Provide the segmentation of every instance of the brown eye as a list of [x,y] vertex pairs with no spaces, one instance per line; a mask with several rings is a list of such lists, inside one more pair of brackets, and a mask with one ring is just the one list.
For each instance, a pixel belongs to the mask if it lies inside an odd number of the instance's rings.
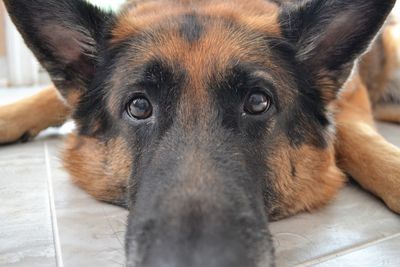
[[135,98],[128,104],[127,111],[129,115],[130,116],[136,119],[143,120],[149,118],[152,114],[153,109],[151,104],[149,100],[143,96],[140,96]]
[[260,114],[266,111],[270,108],[271,102],[271,101],[270,97],[266,94],[262,92],[255,92],[257,93],[253,93],[248,96],[244,105],[245,112],[249,114],[254,115]]

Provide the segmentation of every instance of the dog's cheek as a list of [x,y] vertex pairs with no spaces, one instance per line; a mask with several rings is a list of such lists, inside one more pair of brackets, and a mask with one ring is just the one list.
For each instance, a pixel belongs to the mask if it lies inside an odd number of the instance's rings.
[[76,135],[71,135],[67,138],[63,154],[63,164],[66,169],[71,175],[72,181],[98,200],[103,201],[122,206],[127,207],[127,192],[128,180],[130,176],[132,163],[130,153],[127,148],[127,144],[123,139],[118,137],[106,141],[95,138]]
[[310,145],[303,145],[296,148],[287,145],[274,151],[273,155],[268,158],[267,164],[272,171],[274,177],[270,177],[274,190],[276,198],[271,202],[270,216],[271,220],[276,220],[304,211],[312,211],[321,207],[332,200],[345,181],[345,176],[336,166],[334,150],[332,144],[326,148],[317,148]]

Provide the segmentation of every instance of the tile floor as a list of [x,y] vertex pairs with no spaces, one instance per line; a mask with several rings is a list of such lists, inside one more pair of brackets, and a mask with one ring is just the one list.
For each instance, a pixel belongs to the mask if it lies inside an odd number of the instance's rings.
[[[124,261],[124,252],[123,248],[126,211],[110,205],[97,202],[71,183],[60,165],[58,154],[65,133],[71,128],[67,126],[59,130],[51,129],[42,134],[33,142],[0,147],[0,266],[20,267],[49,266],[85,267],[106,266],[122,266]],[[353,184],[348,184],[329,206],[313,214],[301,214],[291,218],[273,223],[271,227],[275,241],[278,267],[295,266],[358,266],[400,266],[400,216],[391,212],[378,200]],[[34,92],[38,89],[22,89],[15,91],[0,89],[0,105]],[[380,131],[392,142],[400,147],[400,127],[388,124],[379,124]]]

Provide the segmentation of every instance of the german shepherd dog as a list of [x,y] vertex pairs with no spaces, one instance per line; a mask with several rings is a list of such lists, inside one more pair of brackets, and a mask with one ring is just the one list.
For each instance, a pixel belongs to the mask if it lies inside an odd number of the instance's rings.
[[82,0],[4,0],[6,7],[29,47],[51,75],[54,86],[32,97],[0,109],[0,141],[4,143],[30,138],[49,126],[62,124],[70,115],[77,125],[77,131],[67,138],[63,161],[74,182],[99,200],[124,206],[130,210],[126,240],[126,266],[145,267],[250,267],[274,265],[273,247],[267,223],[300,212],[317,209],[331,200],[345,181],[345,173],[351,175],[362,187],[378,196],[395,212],[400,213],[400,150],[383,139],[374,128],[373,117],[400,123],[400,87],[396,86],[397,51],[392,20],[381,30],[396,0],[197,0],[144,0],[127,2],[120,14],[106,13]]

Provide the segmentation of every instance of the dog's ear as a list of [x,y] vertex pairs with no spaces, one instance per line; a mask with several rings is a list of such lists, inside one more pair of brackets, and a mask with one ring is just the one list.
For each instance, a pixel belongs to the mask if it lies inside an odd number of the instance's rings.
[[292,4],[283,5],[280,20],[283,34],[296,49],[296,59],[304,70],[310,73],[319,87],[323,89],[322,95],[325,101],[329,101],[335,98],[339,90],[348,78],[357,58],[367,50],[370,44],[384,23],[396,0],[302,0]]
[[102,11],[83,0],[4,0],[7,9],[13,21],[22,35],[25,41],[38,59],[51,75],[53,81],[64,97],[68,98],[71,91],[81,90],[85,90],[93,77],[97,62],[97,58],[100,44],[103,38],[104,29],[108,23],[112,20],[113,15]]

